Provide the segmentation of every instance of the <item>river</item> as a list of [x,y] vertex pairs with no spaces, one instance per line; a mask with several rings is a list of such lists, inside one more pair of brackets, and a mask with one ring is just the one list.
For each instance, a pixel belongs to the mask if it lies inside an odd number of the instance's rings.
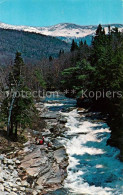
[[[66,126],[68,129],[68,131],[64,133],[64,137],[59,137],[60,142],[64,144],[69,157],[68,175],[65,181],[64,180],[64,185],[63,189],[58,190],[54,192],[48,193],[48,195],[52,194],[53,195],[97,195],[119,195],[123,194],[123,178],[122,180],[123,163],[117,158],[120,152],[117,148],[107,145],[107,141],[110,136],[110,131],[108,125],[103,121],[97,120],[98,113],[92,113],[92,117],[85,117],[85,112],[78,113],[76,106],[75,108],[76,102],[72,99],[66,98],[63,96],[59,96],[61,97],[49,98],[45,101],[49,102],[50,100],[50,104],[45,103],[49,110],[56,111],[60,112],[67,120]],[[71,110],[67,108],[72,108]]]

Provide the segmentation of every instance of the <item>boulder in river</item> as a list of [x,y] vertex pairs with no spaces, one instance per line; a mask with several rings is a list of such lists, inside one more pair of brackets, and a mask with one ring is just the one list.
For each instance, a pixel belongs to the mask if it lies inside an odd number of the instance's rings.
[[59,120],[61,124],[62,122],[63,124],[67,122],[67,119],[63,116],[61,116]]
[[41,118],[48,119],[57,119],[59,116],[58,112],[52,112],[48,111],[50,112],[44,112],[41,116]]

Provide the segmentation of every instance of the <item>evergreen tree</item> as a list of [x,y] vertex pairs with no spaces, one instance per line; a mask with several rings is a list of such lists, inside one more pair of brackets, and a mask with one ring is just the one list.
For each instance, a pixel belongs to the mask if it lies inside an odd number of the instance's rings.
[[60,49],[59,53],[59,57],[62,57],[60,56],[64,54],[64,50],[62,49]]
[[96,31],[96,36],[99,36],[103,34],[103,29],[101,25],[102,24],[99,24]]
[[78,45],[77,44],[74,40],[74,38],[71,45],[71,52],[72,52],[78,49]]
[[[92,99],[95,104],[100,105],[103,104],[103,109],[107,109],[108,112],[112,112],[114,111],[111,111],[116,109],[115,105],[119,105],[123,105],[122,102],[123,100],[118,98],[118,92],[123,93],[123,37],[122,33],[119,32],[117,28],[115,28],[111,30],[109,26],[109,33],[105,35],[105,30],[103,29],[101,25],[99,25],[96,32],[96,36],[93,39],[92,45],[90,48],[91,52],[89,57],[87,54],[86,58],[81,60],[82,53],[80,47],[79,48],[77,52],[77,58],[73,58],[76,64],[77,65],[66,69],[62,72],[63,78],[62,82],[64,90],[66,88],[70,90],[75,89],[78,93],[82,89],[88,89],[88,91],[92,91],[96,94],[97,90],[101,92],[101,94],[105,93],[104,97],[102,94],[98,101],[98,104],[96,100],[96,96]],[[105,94],[109,91],[111,92],[111,96]],[[118,110],[119,106],[117,106],[117,111],[120,115],[120,113]],[[83,45],[84,52],[86,51],[84,46]],[[108,106],[104,107],[104,104]],[[114,92],[116,93],[114,96]],[[78,44],[81,45],[82,43]],[[88,51],[86,52],[89,52],[89,48]],[[74,41],[73,44],[74,46]]]
[[79,48],[82,48],[83,47],[83,43],[82,39],[79,43]]
[[53,59],[52,56],[49,56],[49,61],[50,63]]
[[38,91],[40,87],[41,88],[45,89],[46,87],[46,83],[44,79],[41,71],[37,70],[36,69],[35,74],[36,78],[38,87],[37,88]]
[[8,81],[9,93],[8,97],[5,97],[2,104],[2,110],[3,116],[7,125],[7,132],[8,136],[11,136],[13,133],[16,138],[17,136],[17,132],[18,128],[20,125],[24,128],[26,124],[29,124],[30,120],[30,112],[33,106],[33,99],[31,95],[30,90],[25,86],[24,81],[23,71],[24,63],[20,53],[18,52],[17,51],[16,55],[13,68],[11,73],[9,74]]
[[87,44],[86,39],[84,42],[85,47]]
[[85,90],[89,88],[90,87],[91,79],[92,76],[94,71],[94,67],[91,66],[89,62],[85,59],[84,59],[82,60],[81,61],[77,63],[75,67],[71,67],[67,69],[66,69],[62,72],[63,78],[64,79],[60,82],[62,82],[63,86],[64,89],[68,89],[70,91],[75,90],[76,92],[77,93],[73,95],[75,95],[79,94],[78,95],[82,93],[82,90]]
[[15,80],[16,84],[19,84],[21,82],[23,71],[22,73],[24,65],[24,64],[23,60],[21,56],[21,53],[17,52],[16,55],[14,62],[13,70],[13,74],[14,82]]

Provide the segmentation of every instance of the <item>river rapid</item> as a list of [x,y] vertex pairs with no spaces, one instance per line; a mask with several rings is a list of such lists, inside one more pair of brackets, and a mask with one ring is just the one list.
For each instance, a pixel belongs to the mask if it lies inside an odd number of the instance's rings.
[[[68,175],[65,181],[64,180],[64,185],[63,189],[58,190],[54,192],[48,193],[54,195],[96,195],[119,195],[123,194],[123,179],[122,175],[123,167],[123,163],[117,158],[120,152],[117,148],[107,145],[107,141],[110,136],[110,131],[108,126],[105,122],[98,120],[98,113],[92,113],[92,116],[86,117],[85,113],[81,110],[80,114],[75,106],[76,104],[75,100],[69,99],[62,96],[61,97],[52,99],[47,99],[48,103],[50,100],[50,104],[45,103],[49,110],[56,111],[60,112],[67,120],[66,126],[68,130],[64,133],[63,137],[59,137],[60,142],[64,144],[69,157]],[[58,103],[54,103],[55,100]]]

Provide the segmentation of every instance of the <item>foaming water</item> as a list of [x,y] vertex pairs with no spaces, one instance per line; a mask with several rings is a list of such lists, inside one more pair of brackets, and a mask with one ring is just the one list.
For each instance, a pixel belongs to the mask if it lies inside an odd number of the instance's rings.
[[[66,128],[67,126],[68,130],[65,134],[63,139],[59,138],[66,148],[69,157],[68,176],[64,182],[64,188],[55,191],[47,194],[60,195],[119,195],[123,195],[123,178],[122,180],[123,163],[119,161],[118,156],[120,151],[117,148],[107,145],[107,141],[110,136],[110,132],[109,128],[106,123],[102,122],[95,122],[88,119],[83,116],[85,115],[79,115],[76,108],[70,112],[66,112],[68,107],[75,107],[76,102],[73,100],[60,95],[60,98],[55,98],[58,102],[56,103],[52,102],[48,103],[45,103],[45,106],[49,108],[49,110],[61,112],[67,119]],[[54,98],[47,100],[51,102]]]
[[[66,138],[62,142],[65,146],[69,157],[68,176],[64,183],[64,187],[70,190],[71,194],[75,194],[106,195],[119,195],[123,194],[123,189],[122,184],[123,186],[122,173],[123,165],[117,157],[119,153],[119,151],[117,148],[109,146],[106,143],[110,136],[110,132],[109,128],[106,123],[95,123],[88,120],[82,120],[82,117],[78,114],[76,108],[74,110],[68,113],[64,113],[67,119],[66,127],[69,127],[66,133]],[[67,139],[68,135],[71,135],[71,139]]]

